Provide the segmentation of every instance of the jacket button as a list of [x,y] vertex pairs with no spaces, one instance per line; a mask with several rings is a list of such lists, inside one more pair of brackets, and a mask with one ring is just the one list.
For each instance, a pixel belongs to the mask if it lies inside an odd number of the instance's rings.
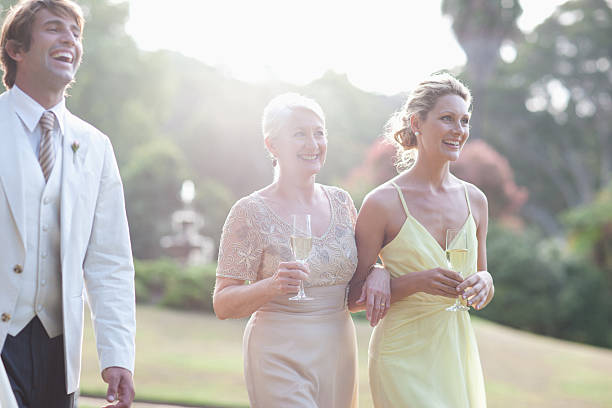
[[1,317],[0,318],[2,321],[3,322],[8,322],[10,320],[11,316],[10,314],[6,313],[2,313]]
[[18,264],[14,266],[13,271],[18,274],[21,274],[23,271],[23,267],[19,264]]

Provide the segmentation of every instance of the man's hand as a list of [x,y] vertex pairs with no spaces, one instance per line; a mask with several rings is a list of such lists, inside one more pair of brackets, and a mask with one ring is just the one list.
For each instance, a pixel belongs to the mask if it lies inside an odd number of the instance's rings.
[[134,385],[131,372],[125,368],[119,367],[107,367],[102,372],[102,377],[104,382],[108,383],[107,398],[106,396],[107,401],[113,403],[119,401],[115,404],[111,404],[104,407],[105,408],[130,408],[135,396]]

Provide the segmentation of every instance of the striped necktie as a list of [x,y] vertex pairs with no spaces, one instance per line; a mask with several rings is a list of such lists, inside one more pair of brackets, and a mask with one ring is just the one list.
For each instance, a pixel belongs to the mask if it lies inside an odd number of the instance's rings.
[[54,127],[55,119],[55,115],[50,111],[45,111],[40,119],[40,123],[42,130],[42,136],[39,151],[39,161],[46,183],[48,180],[55,162],[55,154],[52,136],[52,131]]

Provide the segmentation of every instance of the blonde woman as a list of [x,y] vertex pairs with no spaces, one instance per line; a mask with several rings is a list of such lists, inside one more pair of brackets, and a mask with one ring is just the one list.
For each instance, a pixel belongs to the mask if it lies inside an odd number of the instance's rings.
[[[327,150],[327,135],[323,110],[314,100],[292,93],[276,96],[265,108],[262,123],[265,145],[275,165],[275,178],[271,184],[241,199],[232,207],[224,226],[221,240],[214,297],[214,308],[219,319],[251,317],[245,330],[243,343],[244,371],[251,407],[322,407],[345,408],[356,407],[358,386],[355,329],[346,305],[346,293],[357,263],[357,254],[354,236],[356,210],[349,194],[339,188],[317,184],[315,179],[325,162]],[[306,265],[293,261],[290,245],[291,214],[312,214],[312,250]],[[313,300],[297,301],[288,299],[298,292],[300,281],[304,281],[306,293]]]
[[[351,308],[361,292],[361,285],[379,256],[391,276],[391,306],[386,316],[372,333],[369,352],[369,373],[374,406],[378,408],[408,407],[477,408],[486,406],[484,383],[476,341],[468,311],[446,311],[459,295],[475,309],[480,310],[490,302],[493,296],[492,276],[487,272],[486,241],[488,218],[486,197],[478,188],[455,177],[449,170],[450,162],[457,160],[469,134],[471,97],[468,88],[449,74],[439,74],[421,82],[412,92],[401,110],[394,115],[388,125],[389,135],[396,145],[408,168],[397,176],[370,192],[364,201],[357,220],[356,235],[359,259],[349,298]],[[457,229],[467,236],[467,265],[465,278],[448,268],[445,253],[445,233],[447,229]]]

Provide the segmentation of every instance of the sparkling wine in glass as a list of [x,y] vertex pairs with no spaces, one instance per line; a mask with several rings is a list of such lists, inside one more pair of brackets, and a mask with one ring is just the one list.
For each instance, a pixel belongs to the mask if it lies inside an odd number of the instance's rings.
[[[463,229],[448,229],[446,232],[446,256],[449,268],[465,277],[467,262],[467,235]],[[461,295],[459,295],[454,304],[446,309],[448,311],[466,311],[470,309],[461,303]]]
[[[297,214],[292,216],[292,231],[290,239],[291,247],[295,260],[304,264],[305,264],[311,251],[312,245],[311,220],[310,214]],[[304,301],[313,299],[305,294],[304,290],[303,281],[300,281],[299,290],[297,295],[288,300]]]

